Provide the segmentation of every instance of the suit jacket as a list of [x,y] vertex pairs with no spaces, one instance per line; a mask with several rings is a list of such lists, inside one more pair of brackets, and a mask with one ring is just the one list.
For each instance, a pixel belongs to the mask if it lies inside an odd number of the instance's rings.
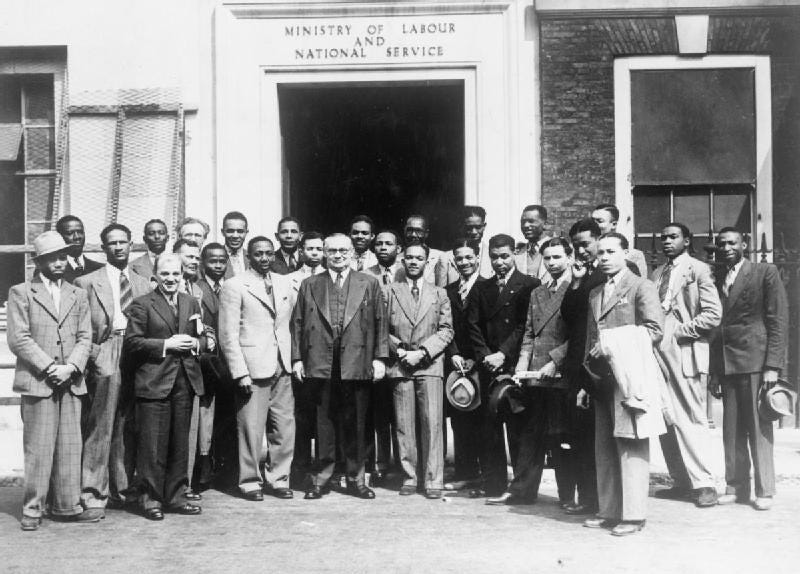
[[[387,292],[387,314],[389,318],[389,334],[390,348],[393,361],[387,371],[387,378],[407,378],[413,375],[443,376],[443,353],[453,338],[452,318],[449,299],[445,291],[426,281],[420,290],[419,303],[416,305],[407,281],[389,285]],[[408,370],[399,361],[397,351],[400,347],[406,350],[426,350],[431,361],[427,363],[423,362],[415,370]]]
[[28,396],[47,397],[52,395],[54,389],[45,381],[44,372],[51,364],[74,364],[78,369],[80,376],[73,380],[69,388],[73,395],[86,394],[86,385],[82,375],[89,357],[91,346],[91,322],[87,295],[85,291],[62,280],[59,310],[57,314],[52,297],[39,276],[35,275],[32,280],[14,286],[10,289],[7,305],[7,340],[9,348],[17,358],[13,386],[13,391]]
[[632,247],[629,250],[626,258],[628,262],[633,264],[636,268],[640,277],[648,277],[648,267],[644,253]]
[[[450,300],[454,336],[447,350],[448,357],[459,355],[465,358],[474,360],[474,356],[470,334],[467,322],[467,306],[469,299],[463,302],[459,294],[459,280],[447,285],[445,290]],[[479,275],[472,288],[476,285],[487,280]]]
[[[164,353],[164,341],[175,334],[180,333],[196,336],[194,321],[190,322],[189,317],[200,314],[200,305],[196,299],[183,293],[177,293],[178,317],[176,321],[169,305],[160,291],[156,289],[134,300],[125,312],[128,317],[128,324],[122,352],[127,353],[135,368],[134,383],[135,396],[144,399],[162,399],[168,397],[181,368],[197,396],[205,394],[198,354],[186,352],[181,353],[173,352]],[[201,337],[201,352],[204,346],[205,337]]]
[[149,281],[153,276],[153,265],[149,257],[149,253],[145,252],[144,254],[134,259],[129,262],[129,269],[134,273]]
[[[443,251],[436,266],[435,275],[436,285],[443,287],[455,281],[459,280],[460,275],[455,265],[454,256],[452,250]],[[495,276],[494,271],[491,265],[489,254],[488,242],[482,242],[479,247],[480,251],[478,254],[479,260],[479,270],[480,276],[489,279]]]
[[505,356],[504,368],[513,369],[517,361],[524,330],[531,291],[540,285],[539,279],[524,275],[515,269],[507,277],[505,289],[500,294],[496,281],[492,280],[474,284],[468,298],[467,323],[475,360],[479,363],[488,355],[501,351]]
[[[559,369],[565,360],[568,346],[566,326],[561,315],[561,303],[569,287],[569,280],[565,280],[553,294],[546,285],[542,285],[533,290],[531,294],[527,317],[518,364],[522,370],[539,370],[552,360]],[[541,381],[534,384],[544,386],[566,386],[566,381],[557,383],[553,381]]]
[[[364,273],[373,276],[378,279],[379,283],[380,283],[384,298],[384,302],[388,302],[389,288],[391,284],[387,285],[383,283],[383,269],[379,264],[370,267],[364,271]],[[402,263],[400,263],[398,258],[398,261],[395,265],[395,270],[392,279],[392,283],[405,281],[406,276],[404,267]]]
[[[676,258],[669,278],[670,286],[667,295],[668,300],[661,305],[665,313],[664,336],[659,346],[660,355],[674,380],[678,377],[695,377],[709,372],[709,347],[708,338],[714,328],[720,324],[722,313],[722,306],[708,265],[692,257],[687,255]],[[653,283],[659,285],[666,266],[665,264],[658,267],[651,276]]]
[[[549,274],[545,268],[542,256],[537,249],[532,258],[529,266],[528,248],[528,244],[525,244],[525,247],[517,250],[515,254],[516,267],[521,273],[538,278],[546,283],[543,279],[545,276],[549,278]],[[540,245],[552,238],[548,236],[542,236],[537,244]]]
[[235,380],[247,375],[254,379],[268,379],[283,371],[291,372],[291,344],[290,321],[295,298],[295,293],[288,278],[271,272],[272,296],[267,293],[265,279],[251,269],[226,281],[221,292],[219,322],[219,342],[232,376]]
[[[348,291],[345,305],[343,326],[339,356],[341,380],[372,380],[372,360],[379,359],[385,361],[389,359],[388,323],[380,285],[376,278],[351,270],[348,277]],[[331,379],[334,354],[334,337],[329,308],[329,291],[330,276],[327,272],[305,279],[301,284],[291,321],[292,362],[303,361],[306,377],[321,379]]]
[[[250,263],[246,253],[246,246],[242,246],[241,250],[245,271],[250,270]],[[229,260],[228,264],[227,264],[224,276],[223,276],[226,280],[235,276],[234,269],[232,265]],[[227,247],[226,250],[227,253]]]
[[[436,284],[436,269],[440,260],[444,253],[440,250],[429,247],[429,253],[426,261],[426,265],[423,278],[427,282]],[[397,263],[400,269],[404,269],[402,261],[404,256],[404,252],[402,249],[397,256]],[[439,286],[444,288],[444,285]]]
[[[115,305],[112,288],[110,284],[105,266],[89,274],[76,278],[74,284],[87,292],[91,318],[92,332],[92,341],[90,358],[93,365],[98,370],[100,375],[111,375],[119,368],[119,364],[110,364],[106,361],[98,361],[101,346],[111,335],[113,328],[114,311]],[[129,279],[134,299],[146,294],[151,290],[150,281],[134,273],[129,273]]]
[[93,260],[84,255],[84,269],[80,272],[67,263],[63,279],[72,284],[76,278],[85,275],[87,275],[103,267],[105,263]]
[[722,302],[723,309],[722,322],[713,334],[711,356],[711,374],[725,375],[755,373],[768,369],[784,370],[786,361],[788,313],[787,297],[778,269],[771,263],[752,263],[745,259],[726,298],[722,290],[726,273],[724,267],[717,280],[717,286]]

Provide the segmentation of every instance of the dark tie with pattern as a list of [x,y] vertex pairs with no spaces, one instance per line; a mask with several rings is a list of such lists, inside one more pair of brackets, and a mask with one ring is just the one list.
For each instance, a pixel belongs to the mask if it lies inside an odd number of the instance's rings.
[[177,295],[178,294],[174,294],[172,295],[167,298],[169,304],[174,318],[176,319],[178,318]]
[[133,299],[132,288],[129,280],[125,273],[121,271],[120,276],[120,306],[123,313],[131,303]]
[[664,301],[667,295],[669,289],[670,281],[671,274],[674,266],[671,262],[668,262],[665,267],[660,279],[658,290],[659,299],[662,303]]
[[413,280],[413,282],[411,292],[414,299],[415,303],[419,302],[420,291],[418,287],[417,280]]
[[220,292],[221,288],[219,281],[216,281],[214,282],[213,291],[215,295],[215,296],[219,297]]
[[504,290],[506,285],[506,281],[505,277],[498,277],[497,281],[498,289],[498,293],[502,293]]
[[341,289],[343,284],[343,277],[341,272],[340,272],[338,273],[337,274],[336,281],[336,285],[337,289]]

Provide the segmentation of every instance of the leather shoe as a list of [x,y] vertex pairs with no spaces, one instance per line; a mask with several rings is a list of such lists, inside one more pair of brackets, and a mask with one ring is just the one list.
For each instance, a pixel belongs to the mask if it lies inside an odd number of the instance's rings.
[[245,500],[254,501],[263,501],[263,494],[261,490],[252,490],[250,491],[242,492],[242,496]]
[[574,515],[574,516],[591,514],[597,512],[597,507],[592,505],[582,504],[574,504],[565,508],[565,513],[568,515]]
[[168,508],[167,511],[171,513],[190,516],[202,514],[202,507],[189,503],[184,504]]
[[620,537],[630,535],[640,531],[644,528],[645,524],[644,520],[640,521],[632,522],[623,522],[615,526],[611,531],[611,535]]
[[662,489],[654,492],[654,497],[658,499],[685,501],[692,499],[692,492],[688,489],[677,487],[670,487],[672,488]]
[[716,506],[718,501],[718,495],[715,489],[710,487],[705,487],[695,490],[694,502],[697,507],[702,508]]
[[324,493],[320,487],[316,486],[312,486],[305,492],[304,499],[307,500],[317,500],[322,498]]
[[485,501],[487,505],[525,505],[534,504],[537,500],[516,495],[509,492],[505,492],[501,496],[489,498]]
[[266,493],[276,498],[284,500],[293,499],[293,492],[290,488],[282,487],[276,487],[274,488],[267,488]]
[[368,487],[364,485],[348,484],[347,489],[347,493],[351,495],[361,499],[370,500],[375,498],[375,494],[373,490]]
[[616,527],[620,522],[616,520],[606,519],[599,517],[585,519],[582,526],[589,528],[612,528]]
[[147,519],[155,521],[159,521],[164,519],[164,514],[160,508],[149,508],[144,510],[144,515]]
[[402,496],[409,496],[415,494],[417,489],[416,485],[405,485],[405,484],[400,487],[398,494]]
[[184,494],[184,498],[188,500],[194,501],[198,501],[202,500],[202,495],[188,488]]
[[21,530],[26,531],[34,531],[38,529],[42,521],[43,520],[39,517],[22,516],[20,524]]
[[442,497],[442,491],[439,489],[427,489],[425,492],[425,498],[433,500],[434,499],[441,499]]
[[772,507],[773,503],[773,497],[757,497],[753,502],[753,508],[760,511],[767,511]]
[[75,516],[74,521],[80,523],[95,523],[105,518],[105,513],[104,509],[100,508],[87,508],[81,513]]

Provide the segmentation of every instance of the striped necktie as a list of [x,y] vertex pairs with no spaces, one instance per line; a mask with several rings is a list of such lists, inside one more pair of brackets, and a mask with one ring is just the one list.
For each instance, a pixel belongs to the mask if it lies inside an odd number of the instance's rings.
[[120,306],[123,313],[133,301],[133,295],[131,285],[129,280],[124,271],[120,272]]

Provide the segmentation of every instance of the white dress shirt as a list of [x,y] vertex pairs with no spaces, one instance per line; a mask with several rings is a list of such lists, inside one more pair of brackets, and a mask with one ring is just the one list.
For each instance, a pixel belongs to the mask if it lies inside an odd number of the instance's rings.
[[60,301],[61,281],[63,280],[52,281],[43,275],[41,275],[42,282],[45,286],[50,294],[54,304],[56,314],[60,314]]
[[122,313],[120,297],[121,298],[120,278],[123,273],[130,282],[130,277],[126,266],[123,271],[112,265],[108,264],[104,266],[111,287],[114,304],[114,314],[112,324],[112,330],[124,330],[127,326],[127,317]]

